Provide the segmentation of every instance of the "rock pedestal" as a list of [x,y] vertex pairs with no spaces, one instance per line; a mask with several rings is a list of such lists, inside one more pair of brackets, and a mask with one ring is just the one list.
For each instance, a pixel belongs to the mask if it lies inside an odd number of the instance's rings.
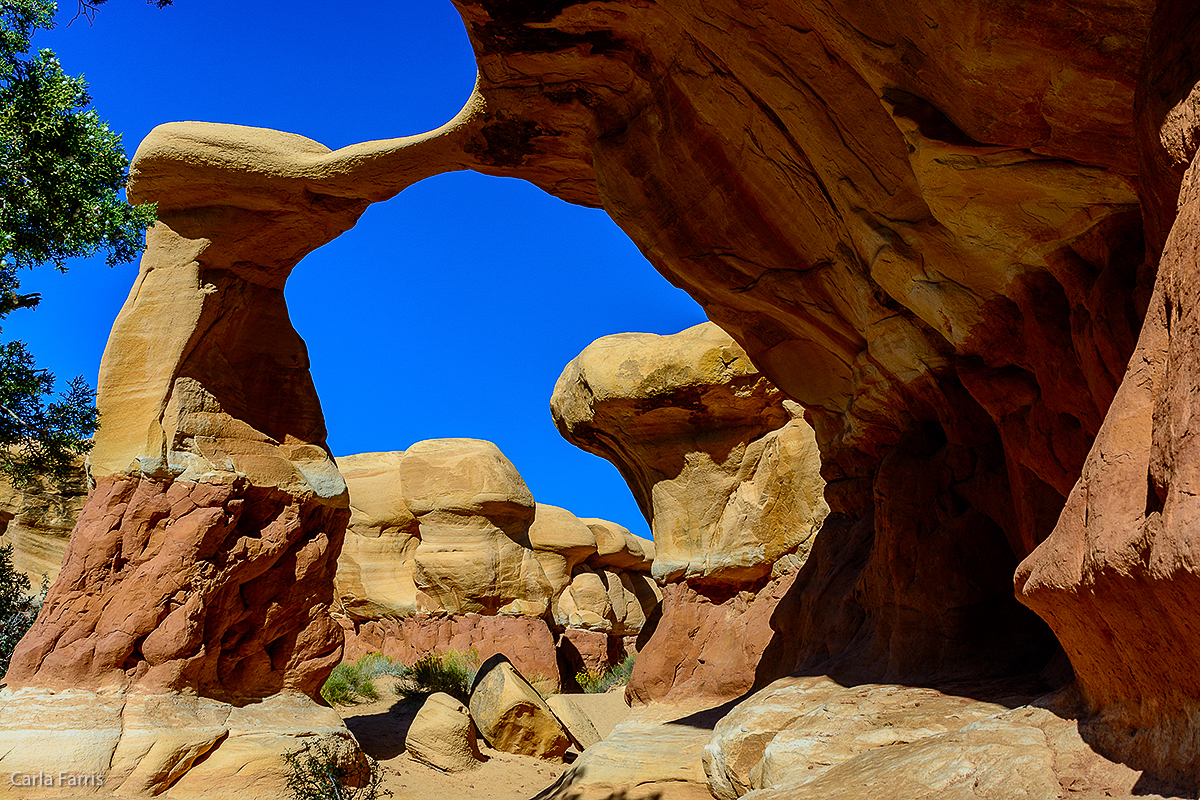
[[[279,796],[286,767],[281,756],[315,737],[329,740],[344,757],[356,758],[357,746],[336,715],[312,699],[342,654],[342,631],[330,616],[334,573],[349,515],[346,487],[324,442],[325,429],[303,342],[289,322],[282,288],[291,269],[305,254],[351,227],[369,202],[362,193],[337,196],[317,193],[305,172],[329,150],[302,137],[228,126],[184,124],[156,129],[138,149],[129,195],[134,202],[159,202],[159,222],[151,231],[137,282],[115,323],[101,366],[97,400],[103,419],[89,463],[95,484],[68,544],[63,566],[31,631],[15,650],[0,703],[5,769],[25,773],[69,767],[101,776],[105,792],[202,796],[216,785],[240,796]],[[27,792],[4,782],[2,792],[23,795]]]

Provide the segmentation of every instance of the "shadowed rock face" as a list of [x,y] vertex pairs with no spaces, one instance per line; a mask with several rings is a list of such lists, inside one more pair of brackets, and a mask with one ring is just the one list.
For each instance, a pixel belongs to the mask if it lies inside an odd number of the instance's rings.
[[1017,570],[1017,587],[1024,601],[1050,622],[1071,659],[1088,706],[1105,725],[1096,725],[1097,746],[1196,791],[1196,742],[1200,732],[1200,690],[1193,667],[1200,653],[1193,625],[1200,586],[1197,564],[1197,468],[1200,464],[1194,424],[1200,375],[1200,293],[1196,279],[1200,260],[1200,164],[1195,158],[1200,138],[1200,8],[1185,2],[1160,3],[1143,73],[1139,126],[1145,145],[1147,216],[1158,233],[1165,233],[1154,294],[1129,369],[1052,535]]
[[11,545],[13,549],[13,567],[29,577],[31,588],[36,591],[41,585],[44,577],[51,582],[57,577],[71,532],[87,497],[88,483],[83,464],[79,463],[67,479],[57,482],[39,478],[30,486],[17,487],[6,481],[0,484],[0,545]]
[[[694,296],[782,392],[803,404],[818,436],[831,514],[820,555],[797,579],[790,614],[776,614],[781,668],[849,663],[866,677],[913,680],[1033,668],[1050,654],[1049,633],[1012,597],[1012,571],[1051,531],[1125,369],[1149,295],[1133,127],[1135,83],[1153,5],[1143,0],[1056,5],[919,3],[900,12],[883,1],[851,4],[569,3],[538,5],[458,1],[480,61],[482,94],[505,109],[482,127],[510,146],[493,148],[484,170],[527,177],[568,199],[602,204],[664,275]],[[548,181],[541,170],[552,162],[562,180]],[[591,170],[595,195],[576,177]]]

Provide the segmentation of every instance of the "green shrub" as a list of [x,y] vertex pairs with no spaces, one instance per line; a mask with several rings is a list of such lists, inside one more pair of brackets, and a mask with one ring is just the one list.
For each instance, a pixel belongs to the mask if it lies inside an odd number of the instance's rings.
[[402,676],[405,668],[380,653],[372,653],[362,657],[352,664],[344,663],[335,667],[321,690],[322,697],[331,705],[348,705],[359,702],[379,700],[379,692],[373,681],[385,675]]
[[619,663],[602,672],[581,671],[575,675],[576,681],[584,693],[603,693],[616,686],[627,684],[631,677],[635,661],[635,654],[629,654]]
[[480,661],[477,650],[473,649],[464,654],[452,650],[441,654],[428,654],[404,670],[400,680],[396,685],[396,692],[407,699],[425,697],[438,692],[448,694],[467,704]]
[[380,787],[382,775],[378,762],[365,754],[362,760],[348,766],[333,747],[324,741],[318,740],[308,744],[306,748],[284,756],[290,768],[287,784],[292,800],[376,800],[381,797],[392,796],[392,791]]
[[12,560],[13,548],[10,544],[0,547],[0,678],[7,672],[14,649],[33,624],[48,591],[48,581],[44,576],[40,594],[32,595],[28,578],[13,567]]

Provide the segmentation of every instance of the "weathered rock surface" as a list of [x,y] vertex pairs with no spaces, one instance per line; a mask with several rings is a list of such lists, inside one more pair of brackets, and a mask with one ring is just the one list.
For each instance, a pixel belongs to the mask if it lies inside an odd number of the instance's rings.
[[1035,683],[994,683],[940,690],[893,685],[842,686],[822,676],[782,679],[739,704],[657,703],[637,709],[606,738],[583,754],[557,784],[539,795],[538,800],[575,800],[618,796],[675,800],[748,798],[755,800],[883,797],[892,800],[951,798],[1115,798],[1154,797],[1162,790],[1134,769],[1105,760],[1092,751],[1073,716],[1070,698],[1048,697],[1026,706]]
[[1046,697],[1029,705],[1037,685],[998,683],[938,689],[882,685],[843,686],[823,676],[781,679],[745,701],[717,723],[703,756],[711,792],[720,800],[778,798],[869,797],[900,798],[994,798],[1125,797],[1150,788],[1139,772],[1100,758],[1085,741],[1064,697]]
[[[55,783],[30,787],[6,778],[0,789],[9,798],[59,797],[115,791],[122,796],[160,796],[178,800],[197,800],[216,796],[268,800],[281,797],[290,770],[282,755],[302,749],[309,742],[320,741],[350,767],[363,755],[336,712],[300,694],[281,694],[239,707],[211,699],[184,694],[147,694],[27,688],[0,690],[0,750],[7,776],[52,773]],[[76,785],[59,785],[60,774],[77,777]]]
[[582,520],[564,509],[534,502],[517,470],[492,443],[478,440],[448,439],[419,442],[403,453],[362,454],[338,459],[350,488],[352,513],[347,541],[339,565],[338,587],[346,614],[359,621],[426,613],[545,616],[560,630],[566,627],[588,628],[617,636],[637,634],[661,595],[649,577],[654,549],[618,525],[601,520]]
[[[105,791],[142,792],[165,776],[202,791],[240,774],[259,793],[281,793],[282,753],[316,738],[340,738],[356,753],[357,747],[336,715],[313,727],[326,713],[311,699],[341,656],[342,633],[330,616],[335,568],[348,516],[344,483],[324,443],[325,430],[303,343],[288,321],[282,289],[289,271],[306,253],[349,228],[367,205],[361,198],[321,196],[306,179],[283,168],[329,151],[302,137],[228,126],[179,125],[173,135],[151,134],[139,149],[138,160],[151,168],[136,175],[128,191],[134,202],[158,201],[160,222],[149,232],[139,277],[112,331],[99,374],[98,403],[104,423],[95,438],[90,467],[96,482],[69,542],[60,573],[32,630],[16,648],[5,683],[21,698],[4,706],[15,720],[35,708],[55,724],[58,737],[89,740],[86,758],[125,764],[105,781]],[[150,716],[144,727],[162,727],[165,756],[149,745],[155,737],[116,722],[105,727],[113,740],[98,744],[86,706],[102,716],[131,702],[175,703],[180,696],[194,698],[234,721],[295,696],[286,712],[244,736],[230,731],[195,765],[191,759],[203,742],[174,746],[178,724]],[[13,770],[44,764],[45,741],[19,723],[6,726]],[[262,181],[249,177],[257,170],[274,176]]]
[[654,532],[655,546],[653,575],[662,583],[686,580],[696,584],[745,586],[768,575],[784,553],[795,553],[802,564],[808,545],[827,514],[815,437],[794,403],[785,408],[785,398],[750,361],[743,350],[719,327],[706,323],[674,335],[620,334],[595,341],[567,366],[557,382],[550,406],[558,428],[569,441],[614,463],[630,485]]
[[592,722],[574,702],[569,696],[558,694],[553,694],[545,699],[548,706],[567,732],[573,743],[581,752],[601,741],[601,737]]
[[630,703],[676,702],[691,698],[727,699],[741,696],[757,684],[763,685],[776,676],[777,664],[760,662],[775,636],[772,621],[777,605],[791,588],[796,578],[794,573],[771,581],[757,590],[714,591],[694,588],[683,582],[664,586],[660,618],[655,622],[651,634],[641,645],[626,695]]
[[1016,583],[1022,599],[1048,621],[1069,655],[1088,708],[1101,725],[1092,726],[1093,743],[1102,751],[1197,790],[1200,759],[1194,744],[1200,736],[1200,686],[1193,666],[1200,652],[1192,621],[1200,590],[1196,553],[1200,455],[1191,422],[1195,414],[1200,375],[1196,349],[1200,344],[1200,165],[1195,158],[1200,140],[1200,65],[1200,11],[1192,3],[1159,3],[1143,73],[1142,157],[1151,163],[1147,214],[1164,237],[1157,279],[1137,348],[1076,484],[1050,537],[1019,566]]
[[344,545],[338,563],[336,582],[342,608],[353,619],[366,620],[414,614],[418,610],[417,591],[414,576],[413,555],[420,542],[417,521],[405,502],[399,469],[402,452],[370,453],[339,457],[335,461],[349,489],[351,512]]
[[563,659],[556,659],[554,634],[572,630],[597,632],[604,644],[590,646],[588,668],[603,669],[623,658],[622,637],[638,635],[662,594],[649,575],[655,548],[614,523],[595,519],[582,520],[564,509],[535,502],[513,465],[488,441],[451,439],[420,442],[405,452],[360,454],[337,459],[350,491],[351,518],[336,577],[347,631],[352,634],[346,659],[378,650],[407,664],[430,652],[477,650],[484,659],[499,652],[509,656],[524,674],[537,677],[556,690],[563,686],[559,660],[574,670],[571,642],[565,646]]
[[[1047,630],[1012,597],[1012,572],[1052,530],[1121,379],[1148,301],[1157,247],[1151,235],[1148,260],[1138,193],[1145,155],[1135,137],[1134,94],[1143,53],[1167,54],[1163,72],[1180,80],[1144,104],[1169,112],[1190,95],[1190,49],[1147,47],[1154,3],[1140,0],[1005,6],[924,1],[900,14],[884,1],[811,6],[772,0],[752,5],[672,2],[620,7],[589,3],[548,7],[459,0],[481,68],[480,95],[504,104],[505,114],[488,119],[490,171],[527,178],[569,199],[604,205],[661,272],[696,298],[781,391],[804,406],[820,445],[831,513],[774,624],[778,667],[854,668],[873,680],[922,680],[1019,672],[1043,663],[1055,648]],[[1188,3],[1162,3],[1182,13],[1162,41],[1182,37]],[[1154,191],[1159,207],[1172,209],[1174,197]],[[1169,159],[1163,175],[1179,177],[1179,165]]]
[[712,800],[703,768],[702,752],[712,733],[712,727],[728,708],[723,707],[711,708],[704,703],[693,700],[685,703],[660,703],[636,709],[601,742],[587,749],[557,783],[539,794],[535,800],[600,800],[617,796],[637,800]]
[[[729,336],[709,322],[670,336],[623,334],[594,341],[561,373],[551,404],[557,426],[570,441],[613,462],[628,481],[655,533],[654,575],[663,583],[663,605],[630,683],[629,698],[636,702],[694,697],[733,698],[754,686],[761,657],[774,635],[770,616],[792,580],[781,577],[800,568],[828,511],[815,438],[796,405],[786,400]],[[599,596],[597,581],[581,575],[561,600]]]
[[474,769],[482,763],[483,757],[478,746],[474,724],[466,706],[449,695],[439,692],[430,696],[414,718],[405,736],[405,745],[408,755],[417,761],[447,772],[460,772]]
[[410,447],[400,459],[399,474],[406,504],[418,521],[420,541],[414,552],[414,577],[423,607],[458,613],[545,615],[554,590],[530,548],[522,545],[534,516],[534,499],[516,469],[494,444],[480,440],[449,439],[420,442]]
[[613,637],[601,632],[574,628],[567,628],[560,634],[556,643],[559,666],[565,685],[574,687],[574,676],[581,672],[599,674],[623,660],[627,653],[636,650],[636,637]]
[[493,749],[551,760],[560,760],[570,744],[569,736],[546,702],[502,655],[490,659],[481,666],[471,693],[469,705],[471,715],[482,736]]
[[35,485],[18,488],[8,481],[0,481],[0,544],[13,546],[13,566],[29,578],[32,590],[40,587],[44,576],[51,583],[57,578],[70,534],[81,511],[87,496],[87,477],[82,463],[77,463],[66,480],[59,482],[42,477],[37,479]]
[[[1106,0],[988,5],[920,0],[900,14],[885,0],[835,4],[666,2],[539,4],[457,0],[480,65],[477,89],[463,112],[438,132],[332,151],[290,134],[191,123],[159,127],[139,148],[129,197],[159,202],[160,219],[135,289],[114,330],[99,382],[103,427],[92,458],[97,484],[35,634],[18,651],[9,682],[34,687],[55,681],[43,658],[83,684],[171,686],[192,681],[195,636],[247,669],[215,668],[221,693],[251,696],[278,684],[310,687],[337,646],[323,581],[300,610],[296,629],[274,619],[296,613],[249,591],[243,616],[264,630],[217,639],[186,604],[190,597],[226,597],[223,587],[185,583],[178,597],[158,607],[162,573],[146,567],[143,535],[177,512],[162,501],[174,486],[241,492],[192,521],[200,550],[219,529],[218,577],[273,588],[324,570],[340,549],[346,497],[329,454],[301,343],[288,324],[281,286],[302,255],[348,228],[365,207],[430,174],[463,168],[527,179],[569,201],[605,207],[664,275],[696,297],[778,389],[803,405],[817,435],[831,513],[772,619],[771,666],[853,670],[878,682],[1016,673],[1040,665],[1056,648],[1045,627],[1014,599],[1011,580],[1019,560],[1021,596],[1050,620],[1077,669],[1087,707],[1116,732],[1134,730],[1123,752],[1169,774],[1196,774],[1194,662],[1191,455],[1193,202],[1187,171],[1195,155],[1196,7],[1185,0]],[[488,508],[461,513],[432,505],[415,515],[433,530],[428,575],[453,561],[451,541],[480,537]],[[255,544],[263,509],[282,509],[283,551]],[[1126,373],[1157,270],[1160,277],[1133,369]],[[105,506],[129,486],[141,492],[129,507]],[[154,625],[178,612],[169,637],[151,639]],[[69,575],[101,582],[91,601]],[[246,520],[233,534],[207,517]],[[1092,449],[1119,384],[1123,393]],[[101,617],[141,630],[100,628]]]

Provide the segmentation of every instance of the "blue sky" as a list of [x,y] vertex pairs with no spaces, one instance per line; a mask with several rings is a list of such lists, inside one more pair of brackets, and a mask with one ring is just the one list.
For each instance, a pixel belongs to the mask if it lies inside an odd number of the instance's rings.
[[[650,532],[624,482],[611,465],[564,442],[553,426],[547,405],[555,381],[565,364],[599,336],[626,331],[674,333],[706,319],[698,305],[656,272],[604,212],[569,205],[523,182],[463,172],[431,178],[368,210],[355,228],[305,259],[294,271],[286,291],[294,325],[307,342],[334,454],[403,449],[424,438],[469,437],[493,440],[517,466],[538,501],[618,522],[644,537]],[[109,0],[90,28],[83,18],[66,26],[76,7],[66,0],[57,31],[38,33],[33,46],[54,49],[68,73],[87,76],[97,111],[120,133],[130,154],[153,126],[171,120],[201,120],[267,127],[301,134],[334,148],[360,141],[414,134],[438,127],[458,112],[474,83],[474,63],[462,23],[448,0],[414,0],[344,3],[261,0],[182,0],[162,11],[135,0]],[[25,339],[41,364],[62,379],[81,374],[94,383],[106,337],[136,275],[135,263],[109,269],[98,260],[75,263],[66,276],[46,269],[25,274],[22,288],[44,293],[40,309],[13,314],[4,324],[4,337]]]

